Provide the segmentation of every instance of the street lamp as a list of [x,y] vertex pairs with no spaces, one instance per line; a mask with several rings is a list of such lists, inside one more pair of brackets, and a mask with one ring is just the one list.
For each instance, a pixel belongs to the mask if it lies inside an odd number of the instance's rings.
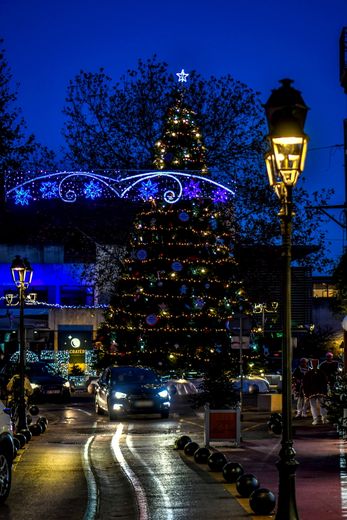
[[262,314],[262,333],[265,334],[265,328],[266,320],[265,315],[269,313],[276,313],[278,308],[278,302],[271,302],[270,304],[266,303],[257,303],[253,304],[253,313],[256,314]]
[[341,325],[342,325],[343,332],[343,336],[344,354],[344,372],[346,375],[347,371],[347,316],[345,316],[342,321]]
[[282,392],[282,423],[283,421],[281,448],[277,465],[279,473],[279,488],[276,520],[298,520],[295,491],[295,474],[298,463],[295,459],[292,436],[292,396],[291,383],[292,361],[291,322],[291,234],[293,210],[292,205],[292,190],[304,168],[308,138],[303,131],[305,121],[308,109],[300,93],[291,86],[292,80],[282,79],[282,86],[272,92],[268,100],[264,106],[266,114],[269,130],[268,140],[270,145],[270,149],[265,158],[269,182],[280,201],[280,211],[278,215],[281,223],[283,272],[283,333],[282,356],[283,387]]
[[[12,262],[11,269],[13,280],[18,290],[18,300],[20,313],[19,324],[19,367],[20,389],[18,412],[18,430],[27,429],[26,409],[25,400],[25,387],[24,383],[25,379],[26,351],[25,340],[24,317],[24,303],[26,298],[25,293],[32,280],[33,271],[28,260],[17,255]],[[10,303],[9,302],[7,297],[7,302],[12,305],[12,298]]]

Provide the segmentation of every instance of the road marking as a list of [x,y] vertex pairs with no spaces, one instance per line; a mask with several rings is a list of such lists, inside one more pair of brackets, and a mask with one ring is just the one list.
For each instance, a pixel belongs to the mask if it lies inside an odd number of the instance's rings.
[[90,453],[89,449],[91,444],[95,437],[96,436],[91,436],[87,441],[84,446],[82,456],[82,462],[85,475],[87,483],[88,495],[88,499],[86,511],[84,516],[84,520],[94,520],[99,506],[99,494],[95,478],[91,467],[90,460]]
[[122,453],[119,442],[123,432],[123,424],[119,423],[117,427],[116,431],[112,438],[111,443],[111,449],[113,454],[115,458],[121,466],[122,470],[127,477],[132,486],[133,486],[138,506],[139,514],[139,520],[149,520],[149,515],[148,506],[145,492],[141,484],[139,479],[127,463]]
[[163,498],[165,505],[166,520],[173,520],[173,512],[171,507],[171,503],[170,499],[165,490],[164,486],[151,468],[143,459],[137,452],[134,446],[130,435],[128,433],[126,440],[127,445],[132,453],[141,463],[147,470],[150,473],[151,477],[155,482],[160,491],[160,493]]
[[72,410],[75,410],[85,414],[89,416],[95,415],[94,414],[85,410],[79,408],[75,408]]

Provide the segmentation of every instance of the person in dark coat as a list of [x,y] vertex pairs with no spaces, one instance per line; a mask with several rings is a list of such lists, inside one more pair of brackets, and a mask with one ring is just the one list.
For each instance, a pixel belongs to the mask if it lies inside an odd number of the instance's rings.
[[303,388],[305,397],[309,400],[313,420],[312,424],[316,425],[322,422],[323,424],[328,422],[327,415],[327,410],[324,405],[324,401],[326,398],[328,390],[327,379],[323,371],[318,368],[319,359],[311,359],[311,364],[312,368],[308,370],[303,379]]
[[319,368],[325,375],[327,379],[328,385],[328,391],[332,388],[336,380],[337,375],[339,370],[339,365],[338,361],[334,360],[333,357],[334,357],[332,352],[327,352],[326,355],[326,360],[322,362],[319,366]]

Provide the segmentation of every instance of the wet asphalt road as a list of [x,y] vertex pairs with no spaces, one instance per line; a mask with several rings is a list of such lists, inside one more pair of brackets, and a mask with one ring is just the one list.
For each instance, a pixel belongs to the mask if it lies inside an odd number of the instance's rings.
[[80,394],[69,405],[47,404],[41,406],[40,413],[48,418],[48,430],[43,434],[34,438],[19,452],[14,465],[12,489],[6,504],[0,507],[0,518],[4,520],[28,520],[40,518],[51,520],[67,519],[72,520],[120,519],[127,520],[192,520],[204,518],[224,520],[232,518],[249,518],[232,496],[208,474],[173,448],[175,440],[181,434],[188,434],[198,442],[203,444],[203,422],[184,398],[176,397],[173,401],[171,418],[165,421],[157,416],[139,416],[129,418],[121,422],[110,422],[107,416],[98,416],[94,413],[92,399],[88,396]]

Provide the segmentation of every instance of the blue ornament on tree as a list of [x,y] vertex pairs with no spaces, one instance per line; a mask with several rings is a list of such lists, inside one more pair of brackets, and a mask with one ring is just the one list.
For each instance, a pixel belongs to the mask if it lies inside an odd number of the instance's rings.
[[174,271],[178,272],[182,270],[183,268],[183,266],[181,262],[177,261],[173,262],[171,266]]
[[145,260],[147,257],[147,251],[143,249],[142,249],[137,252],[137,258],[140,260]]
[[157,325],[156,324],[158,320],[157,316],[153,314],[146,316],[146,323],[151,326]]
[[201,310],[204,306],[205,305],[205,301],[201,298],[196,298],[195,300],[194,298],[193,304],[194,302],[194,307]]
[[183,222],[187,222],[189,219],[190,218],[188,213],[184,211],[182,211],[179,215],[179,219]]

